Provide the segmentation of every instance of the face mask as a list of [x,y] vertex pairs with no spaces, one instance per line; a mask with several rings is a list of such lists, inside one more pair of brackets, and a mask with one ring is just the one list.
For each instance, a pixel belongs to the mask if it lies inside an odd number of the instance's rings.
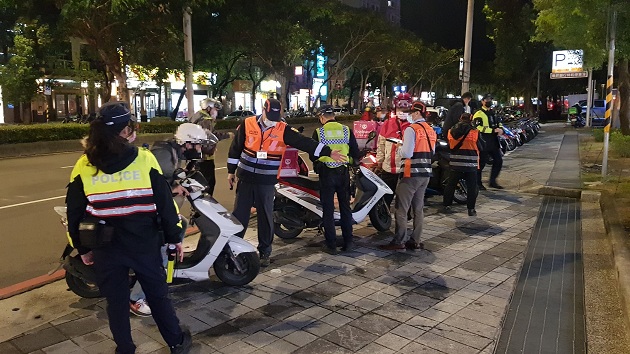
[[489,108],[492,106],[492,102],[490,102],[486,101],[485,103],[484,101],[484,107]]
[[268,119],[264,119],[263,122],[263,124],[267,127],[272,128],[270,127],[275,127],[277,123],[276,121],[272,121]]
[[409,113],[404,112],[400,112],[396,114],[398,119],[402,121],[408,120],[412,117],[411,116]]

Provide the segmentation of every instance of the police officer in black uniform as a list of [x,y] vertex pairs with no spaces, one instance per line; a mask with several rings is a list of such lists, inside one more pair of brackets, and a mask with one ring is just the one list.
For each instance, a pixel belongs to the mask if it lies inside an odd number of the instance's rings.
[[[135,124],[125,103],[114,102],[103,105],[98,116],[91,124],[85,147],[85,154],[80,157],[73,169],[66,197],[68,221],[68,232],[71,244],[77,249],[83,262],[94,267],[100,292],[106,297],[110,329],[117,346],[116,353],[126,354],[135,352],[136,348],[132,340],[129,316],[129,270],[133,269],[146,294],[153,317],[164,339],[173,353],[188,353],[192,345],[191,332],[182,330],[168,295],[168,290],[160,249],[164,242],[158,231],[161,225],[166,243],[175,244],[181,261],[183,257],[180,238],[182,228],[178,215],[178,211],[171,195],[171,190],[153,154],[146,149],[139,149],[130,144],[135,138]],[[86,234],[86,228],[79,229],[82,224],[91,223],[94,232]]]
[[323,213],[322,220],[324,229],[325,241],[324,251],[330,254],[336,254],[336,233],[334,219],[334,195],[337,194],[341,220],[341,226],[344,243],[341,251],[350,251],[353,247],[352,226],[353,222],[350,204],[350,181],[348,164],[359,160],[359,148],[353,133],[349,128],[335,121],[334,108],[330,105],[324,105],[318,110],[317,114],[320,122],[323,126],[315,130],[312,137],[316,141],[329,147],[333,150],[339,150],[343,155],[351,157],[347,162],[338,162],[327,156],[316,157],[311,154],[310,159],[314,162],[314,167],[319,176],[320,186],[320,198]]

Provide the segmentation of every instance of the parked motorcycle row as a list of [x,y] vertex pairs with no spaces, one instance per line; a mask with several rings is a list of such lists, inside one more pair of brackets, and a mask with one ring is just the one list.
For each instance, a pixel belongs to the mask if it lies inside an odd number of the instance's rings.
[[540,127],[538,120],[530,117],[521,117],[508,114],[502,114],[502,116],[500,111],[498,114],[502,118],[504,134],[499,137],[501,149],[504,154],[509,151],[511,151],[533,139],[538,134]]

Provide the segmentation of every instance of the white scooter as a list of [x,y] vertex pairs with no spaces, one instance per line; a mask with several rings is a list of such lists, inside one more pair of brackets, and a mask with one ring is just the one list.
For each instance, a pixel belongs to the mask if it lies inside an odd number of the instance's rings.
[[[276,194],[274,202],[274,234],[284,239],[296,238],[305,228],[317,228],[321,230],[323,211],[319,197],[320,188],[319,177],[309,176],[307,171],[301,171],[297,177],[281,177],[276,187]],[[351,204],[353,223],[361,223],[368,215],[373,226],[379,231],[385,231],[390,229],[392,221],[390,210],[382,197],[388,194],[394,194],[380,177],[363,165],[356,167],[351,167],[351,184],[356,187],[356,196]],[[335,210],[334,215],[336,225],[340,220],[340,213]],[[300,156],[298,166],[306,166]]]
[[[188,199],[191,205],[191,225],[196,225],[201,233],[195,250],[185,254],[184,261],[175,263],[173,275],[173,279],[196,281],[201,281],[209,279],[211,266],[219,279],[227,285],[236,286],[241,286],[249,283],[258,275],[260,268],[259,256],[255,247],[245,240],[234,235],[244,229],[238,220],[212,197],[204,192],[205,186],[194,179],[196,170],[187,175],[182,169],[175,172],[180,184],[190,192]],[[93,270],[90,266],[86,266],[78,255],[70,256],[74,248],[68,245],[65,249],[61,258],[66,273],[65,278],[70,290],[81,297],[88,298],[101,297],[100,292],[96,284],[96,278]],[[62,223],[67,226],[66,207],[54,207],[55,211],[62,217]]]

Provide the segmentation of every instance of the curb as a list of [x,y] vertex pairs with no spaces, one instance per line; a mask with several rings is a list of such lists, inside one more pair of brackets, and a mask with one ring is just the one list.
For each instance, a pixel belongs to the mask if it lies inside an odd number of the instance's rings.
[[520,192],[532,194],[551,196],[572,198],[581,199],[583,190],[579,189],[565,188],[561,187],[549,186],[539,186],[520,190]]
[[619,289],[622,305],[624,308],[624,318],[627,326],[630,328],[630,252],[629,245],[627,241],[627,234],[619,223],[611,220],[619,220],[615,200],[603,201],[602,209],[606,209],[610,213],[616,217],[610,218],[603,218],[607,232],[610,236],[610,240],[613,247],[613,253],[617,279],[618,279]]
[[[65,277],[65,269],[60,269],[49,275],[48,274],[40,276],[15,284],[0,289],[0,300],[6,299],[11,297],[40,287],[62,279]],[[200,232],[196,226],[192,226],[187,229],[185,237]]]

